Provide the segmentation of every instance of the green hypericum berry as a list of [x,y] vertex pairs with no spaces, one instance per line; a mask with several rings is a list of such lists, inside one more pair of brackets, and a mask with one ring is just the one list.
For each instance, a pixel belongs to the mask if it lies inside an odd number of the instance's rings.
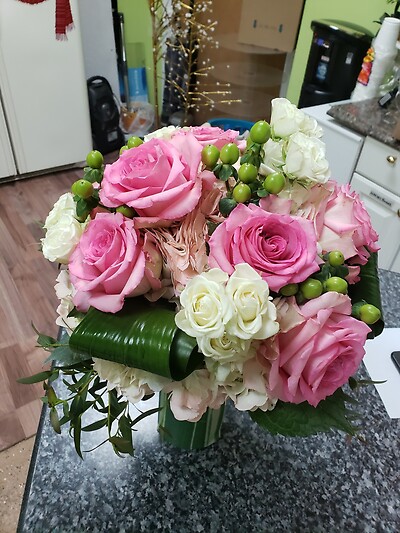
[[268,175],[265,179],[263,183],[263,188],[271,194],[278,194],[282,191],[284,187],[286,182],[285,178],[283,174],[278,172],[275,172]]
[[116,211],[124,215],[125,217],[129,218],[133,218],[135,213],[134,209],[128,206],[124,205],[116,208]]
[[96,169],[100,169],[103,164],[104,158],[103,160],[103,156],[99,151],[95,150],[91,150],[93,151],[89,152],[86,158],[86,161],[89,167]]
[[206,167],[207,169],[212,170],[216,165],[219,159],[220,155],[220,153],[217,147],[213,145],[206,145],[203,149],[201,154],[203,163]]
[[127,145],[125,145],[121,147],[119,153],[120,155],[125,151],[129,149]]
[[240,166],[240,167],[238,171],[238,176],[239,180],[246,184],[254,182],[257,178],[258,174],[258,170],[256,166],[250,163],[245,163]]
[[330,252],[329,251],[328,258],[329,264],[332,266],[339,266],[343,264],[345,259],[343,254],[341,251],[335,250]]
[[364,304],[364,305],[360,307],[359,312],[360,320],[369,325],[376,323],[381,317],[381,313],[379,309],[375,306],[371,304]]
[[133,136],[128,139],[127,144],[128,149],[136,147],[141,145],[142,143],[143,145],[143,141],[140,137],[134,136]]
[[297,283],[291,283],[281,288],[279,292],[284,296],[288,297],[297,294],[299,287]]
[[222,163],[227,164],[233,165],[238,159],[240,154],[239,149],[237,145],[233,143],[228,143],[221,148],[220,154],[220,158],[222,162]]
[[79,196],[81,198],[86,199],[92,196],[93,192],[93,187],[92,183],[84,179],[81,179],[74,182],[71,187],[71,192],[75,195]]
[[340,277],[336,276],[333,276],[329,278],[324,282],[324,287],[326,291],[332,291],[337,292],[343,294],[347,294],[348,286],[348,284],[346,280]]
[[234,200],[239,203],[244,203],[249,200],[251,199],[252,193],[251,188],[247,184],[239,182],[234,188],[232,193],[233,197]]
[[303,296],[307,299],[313,299],[318,297],[322,294],[323,290],[323,286],[321,282],[317,279],[309,278],[300,284],[300,290]]
[[263,144],[270,138],[270,126],[268,122],[262,120],[255,123],[250,130],[250,137],[254,143]]

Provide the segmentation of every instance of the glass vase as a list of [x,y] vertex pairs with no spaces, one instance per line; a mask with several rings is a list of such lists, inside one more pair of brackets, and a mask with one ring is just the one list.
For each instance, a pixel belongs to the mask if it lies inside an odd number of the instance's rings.
[[208,409],[198,422],[180,421],[176,420],[171,410],[168,395],[161,391],[159,400],[158,429],[160,436],[162,442],[168,442],[179,448],[191,450],[198,449],[202,449],[215,443],[221,437],[221,428],[224,412],[225,405],[224,404],[218,409]]

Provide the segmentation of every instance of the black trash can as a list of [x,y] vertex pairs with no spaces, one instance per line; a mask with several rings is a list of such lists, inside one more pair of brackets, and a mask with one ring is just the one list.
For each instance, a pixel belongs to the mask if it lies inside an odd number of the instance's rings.
[[350,98],[360,71],[363,59],[372,42],[373,34],[366,29],[348,22],[328,20],[315,20],[310,24],[313,31],[313,38],[299,101],[299,107],[305,107],[343,100]]

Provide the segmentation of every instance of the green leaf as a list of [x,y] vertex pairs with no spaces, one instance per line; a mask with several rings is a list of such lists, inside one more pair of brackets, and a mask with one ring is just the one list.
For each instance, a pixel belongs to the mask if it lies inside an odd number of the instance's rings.
[[99,420],[86,426],[81,428],[82,431],[88,432],[95,431],[104,427],[107,426],[108,421],[107,418],[103,418]]
[[109,442],[113,445],[113,447],[116,452],[117,453],[128,454],[132,456],[134,455],[134,450],[132,445],[132,441],[116,436],[114,436],[109,438]]
[[[81,418],[80,416],[74,421],[73,430],[73,436],[75,448],[77,453],[82,460],[83,458],[81,450]],[[71,420],[71,424],[72,426],[72,422]]]
[[342,389],[338,389],[333,395],[320,402],[316,408],[305,402],[298,404],[285,403],[279,401],[273,410],[265,412],[258,410],[250,413],[251,418],[259,425],[273,434],[280,434],[286,436],[307,436],[321,432],[326,432],[334,429],[338,429],[351,435],[355,435],[359,428],[353,425],[351,421],[358,416],[346,407],[345,402],[349,402],[354,403],[354,400],[345,394]]
[[269,195],[268,191],[264,190],[266,189],[261,188],[256,191],[258,197],[260,198],[267,197]]
[[361,300],[365,300],[376,307],[381,311],[381,319],[369,326],[372,330],[368,337],[369,338],[373,338],[381,334],[384,328],[384,322],[380,290],[380,286],[377,263],[378,257],[377,253],[375,252],[370,255],[367,263],[360,266],[360,280],[358,283],[349,285],[348,293],[353,303],[357,303]]
[[52,361],[56,362],[58,367],[68,367],[77,363],[84,361],[90,360],[87,354],[81,354],[75,351],[71,350],[68,344],[64,346],[59,346],[53,349],[51,353],[47,359],[46,359],[45,363]]
[[51,375],[52,375],[53,371],[44,371],[28,377],[22,378],[17,379],[17,382],[23,384],[31,384],[36,383],[47,380]]
[[90,167],[85,167],[84,170],[84,179],[92,183],[97,182],[101,182],[102,176],[102,172],[98,169],[94,169]]
[[57,411],[55,407],[52,407],[50,411],[50,421],[53,428],[56,433],[61,434],[61,426]]
[[218,175],[218,178],[222,181],[227,181],[233,174],[233,169],[232,165],[227,164],[223,164],[221,169]]
[[161,301],[153,303],[149,302],[144,298],[137,297],[127,299],[122,310],[116,314],[106,313],[91,308],[85,317],[75,329],[70,338],[70,346],[72,350],[81,353],[85,353],[92,357],[113,361],[130,367],[142,369],[152,373],[177,380],[183,379],[194,370],[204,365],[202,355],[198,351],[196,340],[177,328],[175,321],[175,306]]

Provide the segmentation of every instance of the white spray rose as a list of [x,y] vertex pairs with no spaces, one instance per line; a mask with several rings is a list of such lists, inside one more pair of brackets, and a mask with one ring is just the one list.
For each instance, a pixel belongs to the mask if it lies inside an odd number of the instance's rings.
[[285,141],[281,140],[277,141],[270,139],[264,144],[264,152],[265,154],[264,159],[260,166],[259,172],[263,175],[267,175],[273,172],[278,171],[283,167],[284,163],[284,153]]
[[204,356],[222,362],[230,362],[243,361],[249,357],[249,354],[251,342],[250,340],[244,340],[236,337],[230,336],[224,333],[221,337],[217,338],[201,337],[197,337],[197,341],[199,349]]
[[57,262],[63,264],[68,264],[69,258],[74,249],[78,243],[86,225],[81,223],[70,212],[64,212],[55,223],[55,224],[48,227],[45,237],[41,239],[42,247],[42,251],[45,258],[52,262]]
[[290,139],[287,148],[286,159],[284,167],[284,171],[291,177],[302,179],[307,179],[317,183],[326,183],[330,176],[330,171],[328,162],[325,156],[325,144],[317,138],[310,137],[300,132],[296,132]]
[[304,113],[288,100],[285,98],[276,98],[271,101],[271,116],[270,123],[274,136],[285,138],[299,131],[304,121]]
[[180,302],[182,309],[176,314],[175,318],[176,326],[194,338],[206,336],[212,338],[222,337],[225,330],[225,325],[231,317],[233,311],[228,298],[225,292],[225,284],[228,279],[228,275],[217,267],[207,272],[194,277],[189,281],[180,296]]
[[66,327],[72,332],[81,320],[77,318],[68,316],[70,312],[74,309],[73,298],[76,291],[71,283],[68,270],[61,270],[56,279],[55,291],[57,298],[61,301],[57,309],[58,316],[56,320],[56,324],[62,327]]
[[276,334],[279,329],[279,325],[276,321],[276,310],[269,293],[269,288],[267,282],[263,280],[259,274],[247,263],[243,263],[235,266],[235,271],[230,277],[226,287],[226,291],[231,302],[234,308],[234,313],[227,325],[227,333],[242,339],[266,339]]
[[49,229],[59,222],[60,218],[65,214],[69,214],[72,216],[76,216],[76,204],[71,193],[68,192],[60,196],[60,197],[54,205],[52,209],[49,213],[45,221],[44,226],[45,229]]
[[153,138],[158,138],[166,140],[170,140],[175,132],[178,128],[172,125],[168,126],[166,126],[159,129],[144,136],[144,141],[146,142]]
[[271,117],[270,124],[272,129],[273,135],[277,137],[286,138],[295,133],[301,132],[309,136],[321,137],[323,132],[315,119],[307,115],[288,100],[284,98],[274,98],[271,103]]

